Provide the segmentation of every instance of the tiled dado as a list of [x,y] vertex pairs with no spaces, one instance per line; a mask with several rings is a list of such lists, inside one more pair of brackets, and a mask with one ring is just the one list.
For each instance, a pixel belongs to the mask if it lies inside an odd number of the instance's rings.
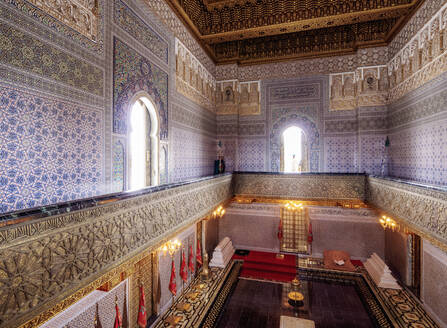
[[[214,208],[231,197],[231,176],[227,175],[126,199],[101,206],[72,212],[1,228],[2,240],[0,244],[0,273],[3,278],[0,282],[0,327],[11,327],[19,325],[53,307],[73,293],[106,273],[115,266],[135,256],[144,249],[162,241],[175,231],[184,227],[205,216]],[[40,322],[35,322],[28,327],[36,327]]]

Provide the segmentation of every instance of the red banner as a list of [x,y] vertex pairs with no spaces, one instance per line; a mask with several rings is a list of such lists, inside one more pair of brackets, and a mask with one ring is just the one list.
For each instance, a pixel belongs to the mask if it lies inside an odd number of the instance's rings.
[[188,260],[188,267],[191,273],[192,274],[193,274],[195,270],[193,261],[193,257],[194,257],[192,245],[190,245]]
[[176,284],[176,279],[175,266],[174,259],[172,259],[172,265],[170,281],[169,285],[169,289],[171,293],[175,296],[177,291]]
[[283,231],[282,220],[280,219],[278,228],[278,232],[277,235],[279,240],[281,241],[283,238]]
[[114,328],[122,328],[122,320],[120,315],[119,308],[117,304],[115,304],[116,311],[116,315],[114,324]]
[[181,277],[184,282],[188,282],[187,281],[188,276],[187,271],[185,256],[183,248],[182,250],[181,258],[181,262],[180,275]]
[[140,286],[140,296],[139,307],[138,318],[137,322],[140,328],[145,328],[147,324],[147,314],[145,306],[145,297],[143,287],[144,286]]
[[311,222],[309,222],[308,231],[308,242],[309,244],[313,242],[313,239],[312,226]]

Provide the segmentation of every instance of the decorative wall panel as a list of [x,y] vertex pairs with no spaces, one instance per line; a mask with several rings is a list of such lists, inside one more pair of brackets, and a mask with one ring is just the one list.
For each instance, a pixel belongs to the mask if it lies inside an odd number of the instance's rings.
[[325,137],[324,141],[325,143],[324,152],[325,150],[325,172],[340,172],[353,173],[358,172],[358,167],[356,162],[357,156],[357,148],[356,139],[349,135],[347,136],[329,137]]
[[175,42],[176,64],[176,90],[199,105],[209,110],[214,112],[214,107],[216,84],[215,78],[183,44],[176,38]]
[[42,76],[67,85],[98,96],[103,96],[104,91],[103,86],[104,80],[103,71],[99,68],[75,57],[67,52],[62,51],[48,43],[41,41],[22,31],[10,25],[0,22],[0,48],[2,52],[0,59],[1,63]]
[[216,139],[213,137],[204,135],[198,131],[193,131],[176,127],[173,127],[171,131],[172,135],[172,140],[171,149],[173,149],[171,157],[170,182],[177,182],[191,178],[204,176],[213,174],[214,166],[214,162],[216,155]]
[[241,116],[254,115],[260,115],[260,81],[239,82],[238,80],[230,80],[228,81],[217,81],[216,100],[216,111],[218,115],[232,115],[237,114]]
[[290,199],[347,199],[364,200],[365,196],[365,175],[348,175],[314,174],[292,175],[258,174],[249,174],[239,173],[234,175],[234,194],[240,196],[269,197],[269,198]]
[[[385,143],[386,137],[384,134],[380,134],[376,135],[360,135],[360,172],[366,172],[373,175],[382,175],[382,165],[388,165],[390,163],[386,163],[387,159],[385,151],[387,151],[385,147]],[[387,166],[385,166],[383,174],[388,174],[385,170]]]
[[266,152],[265,138],[259,139],[251,139],[245,138],[239,140],[238,147],[239,154],[238,157],[239,161],[238,170],[241,171],[265,171],[265,150]]
[[[148,247],[160,242],[176,230],[187,225],[204,216],[216,206],[231,197],[231,176],[225,176],[116,202],[108,205],[43,219],[20,226],[0,229],[0,275],[5,278],[0,281],[0,327],[11,327],[30,319],[61,301],[75,290],[82,287]],[[27,327],[35,327],[47,318],[37,317],[28,323]]]
[[405,129],[400,129],[390,134],[390,149],[392,156],[392,163],[391,168],[393,176],[419,181],[426,183],[443,185],[447,184],[447,118],[442,119],[442,120],[421,124]]
[[390,88],[389,97],[390,102],[394,102],[409,92],[421,86],[441,74],[447,70],[447,4],[444,4],[440,10],[427,22],[421,30],[409,40],[407,44],[400,49],[388,64],[388,71]]
[[130,100],[138,91],[144,91],[149,94],[154,102],[158,113],[160,128],[160,139],[166,139],[168,136],[168,74],[162,70],[121,41],[115,38],[114,43],[114,102],[113,131],[118,134],[126,135],[128,130],[128,113],[130,109]]
[[387,100],[388,85],[387,68],[384,64],[383,66],[367,67],[359,67],[353,72],[331,74],[329,79],[330,105],[330,110],[351,110],[363,106],[376,106],[385,105]]
[[168,64],[168,43],[164,40],[150,27],[140,18],[121,0],[114,0],[114,22],[117,24],[143,45],[153,52],[154,54]]
[[102,152],[104,140],[101,132],[104,125],[104,114],[100,111],[46,98],[21,91],[21,92],[5,87],[0,87],[0,197],[1,201],[0,212],[4,212],[93,196],[103,192]]
[[214,74],[215,66],[213,62],[203,49],[176,15],[170,7],[165,0],[144,0],[144,2],[153,12],[157,14],[162,22],[171,30],[172,34],[176,36],[194,55],[206,68],[211,74]]
[[389,215],[394,216],[399,219],[424,238],[426,238],[436,245],[447,245],[447,194],[446,192],[415,186],[378,178],[367,177],[367,194],[366,198],[367,202],[385,211]]
[[113,145],[112,152],[112,192],[120,192],[125,190],[125,179],[126,155],[124,143],[124,140],[116,140]]
[[[12,21],[21,20],[20,26],[26,27],[26,30],[30,30],[29,23],[24,20],[17,13],[24,15],[37,22],[41,23],[55,33],[54,36],[63,36],[71,40],[85,48],[100,54],[104,52],[104,0],[99,0],[94,3],[88,4],[80,11],[87,11],[87,16],[82,15],[79,10],[67,11],[74,2],[85,2],[85,0],[74,0],[71,5],[69,0],[64,0],[68,5],[64,8],[59,5],[55,6],[47,1],[37,0],[2,0],[0,4],[0,11],[2,17]],[[84,8],[89,7],[96,8],[94,12]],[[70,15],[79,17],[75,20],[71,20]],[[55,16],[50,12],[56,11]],[[6,5],[4,8],[2,4]]]
[[[177,102],[171,104],[172,112],[171,118],[173,122],[177,125],[181,125],[186,128],[192,129],[199,132],[199,131],[210,136],[214,136],[216,131],[216,125],[214,117],[212,113],[200,111],[193,108],[186,108],[185,104],[177,100]],[[211,117],[205,114],[211,114]]]
[[321,74],[325,74],[347,72],[353,72],[359,67],[383,65],[387,64],[388,60],[388,51],[387,47],[378,47],[372,48],[360,49],[354,54],[321,58],[296,60],[256,65],[237,66],[233,64],[225,65],[220,65],[216,67],[216,80],[238,79],[240,81],[248,81],[274,79],[296,78],[298,76],[307,76]]
[[296,126],[304,131],[308,147],[308,154],[309,168],[311,172],[318,172],[323,169],[323,145],[321,139],[321,134],[323,114],[327,107],[327,78],[321,77],[308,78],[285,80],[273,80],[264,83],[263,92],[265,92],[265,105],[268,123],[268,154],[269,168],[272,172],[276,172],[280,171],[280,154],[281,136],[285,129],[291,126]]
[[388,47],[391,56],[393,56],[403,48],[417,32],[421,30],[424,26],[436,13],[441,7],[445,2],[442,0],[431,0],[429,1],[424,1],[420,7],[416,12],[410,19],[402,29],[394,38],[390,43]]
[[27,0],[45,12],[92,40],[96,40],[98,32],[98,2],[89,0],[62,0],[57,5],[53,4],[49,1],[43,0]]

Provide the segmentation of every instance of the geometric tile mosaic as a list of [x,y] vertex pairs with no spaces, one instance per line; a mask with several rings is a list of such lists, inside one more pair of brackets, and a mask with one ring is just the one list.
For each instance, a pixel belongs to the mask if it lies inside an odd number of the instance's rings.
[[38,75],[99,96],[103,96],[103,71],[100,69],[72,55],[68,52],[64,52],[48,43],[39,40],[32,36],[4,23],[0,23],[0,62],[4,64],[12,66],[19,69],[28,71]]
[[360,148],[361,156],[360,154],[361,162],[360,171],[375,175],[381,175],[382,165],[382,159],[386,164],[387,159],[385,151],[385,144],[386,136],[382,134],[377,135],[360,135]]
[[17,15],[17,12],[30,18],[36,22],[44,25],[52,31],[56,35],[65,37],[87,49],[92,50],[102,55],[104,48],[104,43],[103,39],[104,29],[104,2],[107,0],[97,0],[97,23],[98,21],[96,41],[89,39],[79,32],[69,27],[44,11],[38,8],[26,0],[1,0],[0,2],[8,6],[1,10],[1,14],[4,19],[21,22],[20,26],[26,30],[30,31],[31,24],[25,21],[21,16]]
[[356,155],[357,149],[356,140],[356,136],[348,135],[349,136],[337,137],[325,137],[324,140],[325,144],[324,148],[325,152],[325,172],[337,172],[350,173],[357,172],[357,168],[355,164]]
[[171,183],[202,176],[212,175],[214,171],[214,161],[216,158],[216,140],[202,133],[175,127],[173,127],[171,140],[172,160],[169,172],[169,182]]
[[238,143],[239,159],[238,171],[265,171],[265,162],[264,155],[266,152],[265,138],[260,139],[240,139]]
[[424,124],[419,124],[410,128],[403,129],[390,134],[390,148],[392,156],[391,173],[394,176],[437,185],[447,185],[447,119]]
[[103,138],[102,134],[104,122],[102,112],[79,107],[72,104],[49,99],[5,87],[0,87],[0,197],[2,201],[0,205],[0,212],[4,212],[82,198],[99,194],[102,190],[102,162]]
[[125,149],[122,140],[116,140],[113,145],[112,150],[112,192],[119,192],[124,191],[125,171]]
[[166,63],[168,62],[168,44],[151,28],[142,20],[121,0],[114,0],[114,19],[116,23],[144,45]]
[[162,70],[121,41],[115,38],[114,41],[114,69],[113,73],[114,79],[114,103],[113,126],[113,132],[119,134],[126,135],[128,131],[127,127],[129,102],[136,93],[143,91],[147,93],[155,103],[155,106],[158,113],[160,129],[159,134],[161,140],[167,139],[168,135],[168,74]]

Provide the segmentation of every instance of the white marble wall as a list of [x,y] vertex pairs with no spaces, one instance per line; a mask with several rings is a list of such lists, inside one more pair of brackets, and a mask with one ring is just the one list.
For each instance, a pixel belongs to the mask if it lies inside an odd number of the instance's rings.
[[377,215],[372,210],[366,209],[349,209],[330,207],[314,207],[308,210],[313,230],[312,256],[318,257],[322,257],[325,250],[341,250],[349,253],[352,259],[359,259],[363,261],[370,257],[373,252],[377,253],[384,260],[385,251],[385,236],[383,228],[379,224]]
[[109,292],[99,291],[96,290],[65,310],[43,325],[42,328],[79,328],[94,327],[95,312],[97,312],[98,318],[98,327],[113,327],[116,313],[115,304],[115,295],[118,299],[117,302],[123,323],[123,327],[128,327],[128,279],[126,279]]
[[447,254],[425,240],[423,242],[422,262],[421,293],[421,299],[423,302],[425,307],[438,322],[441,327],[447,327],[447,313],[445,310],[447,307],[447,301],[446,297],[447,293]]

